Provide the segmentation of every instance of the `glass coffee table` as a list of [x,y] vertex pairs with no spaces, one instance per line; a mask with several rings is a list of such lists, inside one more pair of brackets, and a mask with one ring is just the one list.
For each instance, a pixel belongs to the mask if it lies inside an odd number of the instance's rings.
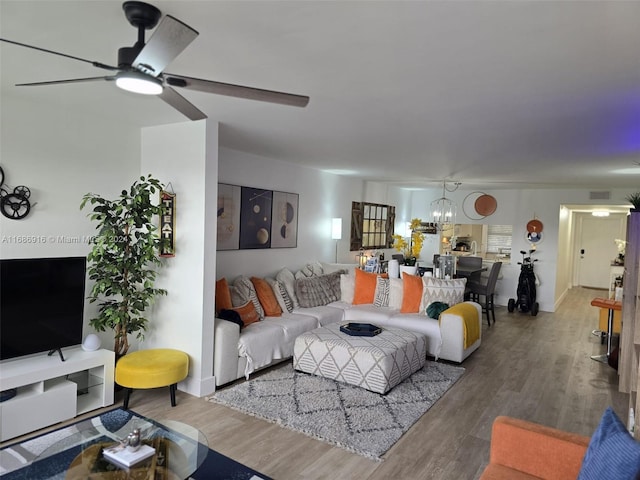
[[[186,479],[197,470],[204,461],[209,451],[206,437],[197,429],[181,422],[171,421],[155,421],[124,410],[115,410],[76,424],[59,439],[43,450],[32,466],[50,472],[54,470],[61,473],[53,477],[68,480],[105,479],[103,480],[163,480]],[[120,466],[104,457],[103,449],[117,446],[121,440],[127,437],[135,429],[139,429],[142,443],[151,446],[156,450],[155,454],[129,467]],[[53,478],[48,472],[39,478]],[[31,472],[37,476],[39,472]]]

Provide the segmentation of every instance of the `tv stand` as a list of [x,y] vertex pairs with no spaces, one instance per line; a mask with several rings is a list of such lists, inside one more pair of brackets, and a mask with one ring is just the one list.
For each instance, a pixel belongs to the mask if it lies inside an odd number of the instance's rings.
[[48,356],[51,356],[57,351],[60,357],[61,361],[65,361],[61,348],[57,348],[57,349],[50,350],[48,353]]
[[17,393],[14,397],[0,403],[0,441],[2,441],[37,430],[62,421],[71,419],[80,414],[102,407],[114,404],[114,375],[115,357],[114,352],[104,349],[88,352],[78,346],[65,349],[66,361],[61,362],[45,353],[7,360],[0,362],[0,384],[4,391],[16,387]]

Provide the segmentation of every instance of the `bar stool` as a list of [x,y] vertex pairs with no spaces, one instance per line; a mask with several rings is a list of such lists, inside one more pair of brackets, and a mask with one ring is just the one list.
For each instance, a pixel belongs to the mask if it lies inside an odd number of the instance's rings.
[[608,309],[608,320],[606,336],[607,340],[607,352],[606,354],[590,356],[592,359],[599,362],[609,364],[609,360],[611,355],[612,349],[613,326],[614,316],[614,311],[622,309],[622,302],[610,299],[602,298],[593,298],[590,304],[596,307]]

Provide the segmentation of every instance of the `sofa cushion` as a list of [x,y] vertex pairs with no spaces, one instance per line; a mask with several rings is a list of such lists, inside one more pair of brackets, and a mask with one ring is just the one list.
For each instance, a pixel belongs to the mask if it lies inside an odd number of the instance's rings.
[[255,288],[249,277],[244,276],[240,276],[234,281],[234,285],[235,291],[238,296],[244,300],[242,304],[246,303],[246,301],[251,301],[254,305],[260,319],[264,318],[265,314],[263,309],[258,298]]
[[216,314],[222,310],[232,308],[233,306],[230,289],[226,278],[222,278],[216,281],[215,297],[215,310]]
[[597,428],[592,436],[583,461],[578,480],[597,480],[606,478],[625,479],[635,479],[640,478],[640,443],[633,439],[611,407],[605,411]]
[[282,310],[269,283],[264,279],[256,277],[251,277],[251,281],[253,284],[259,301],[264,310],[265,316],[269,316],[273,317],[282,315]]
[[422,299],[423,289],[423,283],[421,277],[414,275],[410,275],[404,272],[403,273],[403,296],[401,309],[401,313],[419,313]]
[[420,313],[425,313],[430,304],[436,301],[446,303],[451,306],[464,301],[464,293],[467,279],[465,278],[446,280],[433,277],[422,277],[424,286],[422,302],[420,309]]
[[384,278],[379,276],[376,280],[376,286],[373,303],[375,307],[389,307],[390,287],[390,278]]
[[293,309],[299,307],[299,304],[295,292],[295,278],[292,272],[286,268],[282,268],[276,275],[276,279],[285,289],[293,305]]
[[322,265],[318,262],[315,262],[307,264],[298,271],[293,277],[297,279],[300,278],[318,276],[323,275],[323,270]]
[[343,273],[341,270],[330,274],[310,277],[298,278],[295,285],[298,301],[301,308],[315,307],[328,304],[339,300],[341,296],[340,285],[340,277]]

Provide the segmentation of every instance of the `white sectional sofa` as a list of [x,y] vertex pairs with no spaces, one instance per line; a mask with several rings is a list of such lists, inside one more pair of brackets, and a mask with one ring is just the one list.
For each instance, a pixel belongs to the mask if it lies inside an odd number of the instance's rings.
[[[277,316],[266,315],[259,321],[242,328],[237,323],[219,318],[215,318],[214,333],[214,372],[217,387],[243,377],[247,378],[256,371],[292,357],[295,339],[301,333],[335,322],[351,322],[372,323],[379,326],[397,327],[424,334],[427,338],[427,354],[436,358],[460,363],[481,345],[481,306],[473,302],[462,302],[464,281],[456,283],[456,297],[460,302],[474,306],[465,311],[471,319],[467,318],[477,333],[477,340],[465,342],[465,335],[470,325],[459,313],[442,312],[438,319],[429,318],[424,311],[425,302],[421,300],[419,313],[403,313],[401,301],[403,284],[401,279],[387,279],[392,286],[387,290],[389,305],[381,305],[377,295],[374,303],[354,303],[353,293],[356,274],[353,266],[346,266],[347,273],[337,273],[338,266],[327,264],[311,264],[294,274],[283,269],[269,281],[283,313]],[[254,294],[254,298],[234,298],[234,304],[251,301],[255,304],[259,301]],[[305,290],[303,285],[313,285],[326,280],[316,291]],[[427,291],[431,291],[431,301],[440,294],[424,286],[423,293],[426,299]],[[444,296],[439,301],[451,300],[452,296]],[[247,277],[241,277],[243,286],[247,284]],[[380,287],[376,286],[376,296]],[[335,285],[339,277],[339,286]],[[233,285],[239,284],[240,278]]]

